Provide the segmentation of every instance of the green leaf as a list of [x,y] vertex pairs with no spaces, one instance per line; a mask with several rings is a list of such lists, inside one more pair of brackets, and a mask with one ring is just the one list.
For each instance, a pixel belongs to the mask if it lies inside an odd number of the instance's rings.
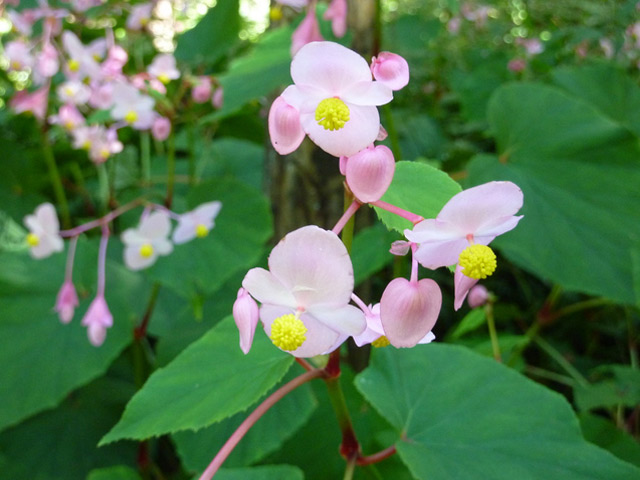
[[619,429],[610,421],[598,416],[587,413],[583,413],[579,415],[580,425],[585,438],[589,441],[602,448],[607,450],[619,458],[640,467],[640,444],[629,434]]
[[490,120],[498,143],[499,157],[484,155],[475,157],[469,165],[469,180],[474,185],[493,180],[511,180],[524,191],[523,218],[516,229],[496,239],[496,245],[515,263],[544,279],[560,284],[566,289],[604,296],[620,302],[633,303],[636,299],[633,286],[630,252],[640,235],[640,188],[640,145],[637,138],[626,128],[605,117],[587,103],[571,97],[556,88],[534,84],[513,84],[500,88],[493,97],[489,109]]
[[355,285],[357,285],[379,271],[392,261],[394,257],[389,251],[392,242],[399,239],[397,233],[388,231],[380,224],[360,230],[354,237],[351,257],[354,269]]
[[216,475],[216,480],[304,480],[303,472],[297,467],[286,465],[269,465],[250,468],[226,469],[221,469]]
[[[453,196],[461,191],[461,187],[444,172],[423,163],[406,161],[396,162],[396,168],[393,180],[388,190],[382,198],[383,201],[427,218],[435,218],[441,209]],[[394,229],[402,234],[406,228],[412,228],[411,222],[385,210],[375,207],[378,217],[390,229]]]
[[239,41],[238,35],[240,27],[239,0],[225,0],[217,3],[215,7],[210,9],[194,28],[181,35],[178,39],[175,55],[178,60],[190,63],[195,67],[203,64],[212,64],[236,45]]
[[[223,464],[227,467],[246,466],[261,460],[267,455],[275,451],[308,420],[316,407],[317,402],[308,385],[303,385],[286,396],[271,408],[267,412],[249,431]],[[185,468],[193,472],[203,471],[210,462],[215,454],[224,444],[241,423],[246,419],[247,413],[243,412],[196,432],[186,431],[174,433],[172,438]],[[290,380],[295,376],[290,372],[284,380]],[[296,369],[295,374],[301,373]]]
[[459,347],[439,343],[409,350],[376,349],[371,366],[356,378],[356,386],[371,403],[396,429],[400,437],[396,444],[398,454],[411,470],[415,478],[481,478],[485,480],[499,480],[552,478],[556,480],[597,479],[607,480],[637,478],[640,470],[585,441],[570,406],[561,396],[525,378],[509,368]]
[[184,296],[191,297],[196,294],[212,294],[237,272],[253,266],[261,256],[264,244],[272,234],[272,220],[269,205],[265,197],[258,191],[231,178],[204,182],[191,189],[187,198],[189,208],[194,208],[203,203],[216,200],[222,201],[222,207],[215,221],[215,226],[205,238],[197,238],[183,245],[177,245],[171,255],[159,259],[153,267],[149,269],[149,275]]
[[189,429],[195,430],[205,427],[246,409],[267,392],[287,371],[293,361],[293,357],[279,350],[270,343],[267,337],[260,332],[256,335],[250,353],[245,356],[238,346],[238,332],[232,318],[228,317],[181,353],[173,362],[153,373],[142,388],[128,404],[120,421],[99,443],[103,445],[123,438],[142,439]]
[[124,466],[115,466],[106,468],[92,470],[88,475],[86,480],[142,480],[137,471],[130,467]]
[[18,252],[28,250],[28,246],[25,240],[27,235],[27,231],[4,212],[0,210],[0,252]]
[[236,112],[244,105],[251,100],[263,97],[280,87],[291,83],[290,72],[291,55],[290,51],[292,30],[288,28],[279,28],[265,34],[249,53],[245,56],[234,59],[230,66],[229,71],[218,77],[224,91],[224,104],[220,110],[202,118],[200,122],[205,123],[217,120]]
[[477,308],[471,310],[458,324],[450,335],[450,339],[454,340],[458,339],[468,333],[474,331],[486,323],[486,319],[485,310],[482,308]]
[[[95,469],[126,463],[134,466],[136,446],[130,443],[121,443],[101,448],[96,447],[97,442],[116,420],[128,397],[134,390],[133,384],[114,378],[102,378],[75,392],[56,409],[41,413],[16,426],[9,429],[0,434],[0,450],[7,458],[2,470],[2,478],[11,479],[68,480],[85,480],[89,472]],[[132,480],[140,477],[122,476],[90,476],[89,479]]]
[[204,178],[219,176],[231,176],[257,189],[261,189],[263,184],[263,174],[264,146],[249,141],[227,137],[206,144],[202,155],[197,164],[197,177]]
[[[94,297],[96,288],[97,241],[82,238],[78,241],[73,279],[81,302],[70,325],[62,325],[53,309],[58,291],[63,283],[66,257],[63,253],[41,260],[33,260],[28,254],[0,253],[0,359],[3,369],[0,385],[0,429],[12,425],[37,412],[55,406],[72,390],[103,374],[111,363],[131,340],[134,325],[143,315],[150,288],[142,282],[142,277],[125,269],[120,260],[107,259],[106,299],[114,319],[114,326],[109,329],[104,344],[97,349],[88,342],[86,328],[79,323]],[[109,248],[109,256],[116,252]]]
[[[596,368],[596,372],[601,378],[597,382],[587,385],[576,385],[574,389],[574,396],[576,404],[580,410],[589,410],[602,407],[615,407],[619,405],[623,405],[629,407],[634,407],[640,404],[640,370],[630,367],[622,365],[609,365]],[[601,376],[604,372],[605,376]]]

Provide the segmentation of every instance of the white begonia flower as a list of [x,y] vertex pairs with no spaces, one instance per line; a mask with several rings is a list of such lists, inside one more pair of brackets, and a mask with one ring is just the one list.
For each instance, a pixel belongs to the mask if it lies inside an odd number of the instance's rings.
[[64,103],[68,103],[76,105],[85,105],[91,96],[91,89],[83,83],[79,81],[68,81],[58,86],[56,91],[60,100]]
[[135,87],[125,83],[119,82],[114,84],[113,89],[113,102],[114,106],[111,112],[111,117],[115,120],[123,120],[136,129],[141,130],[150,129],[156,117],[156,114],[153,108],[155,104],[155,100],[149,96],[143,94]]
[[151,76],[156,78],[164,84],[168,84],[172,80],[174,80],[180,77],[180,73],[176,66],[176,58],[171,54],[160,54],[155,56],[151,64],[148,66],[147,71]]
[[30,247],[30,252],[33,257],[39,259],[49,257],[52,253],[64,250],[64,243],[59,233],[59,223],[55,209],[53,205],[49,203],[45,203],[38,206],[33,215],[27,215],[24,219],[24,223],[30,232],[25,239]]
[[172,238],[175,244],[180,244],[185,243],[197,237],[201,238],[206,236],[210,230],[214,227],[215,223],[214,221],[222,206],[221,202],[217,201],[201,204],[194,210],[181,215],[179,221]]
[[150,214],[141,220],[138,228],[131,228],[124,231],[121,236],[122,240],[125,245],[124,256],[124,260],[127,267],[133,270],[139,270],[148,267],[154,263],[159,255],[167,255],[173,251],[173,245],[168,238],[171,228],[171,223],[169,217],[165,212],[159,211],[155,211]]

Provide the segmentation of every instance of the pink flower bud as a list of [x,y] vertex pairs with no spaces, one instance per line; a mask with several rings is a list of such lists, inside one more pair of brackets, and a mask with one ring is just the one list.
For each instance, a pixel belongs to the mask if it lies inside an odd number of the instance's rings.
[[343,37],[345,35],[347,28],[347,0],[332,0],[324,14],[323,18],[326,20],[331,20],[332,24],[332,30],[334,35],[339,38]]
[[200,76],[202,77],[198,77],[198,82],[192,89],[191,94],[193,101],[200,104],[207,102],[211,98],[212,92],[212,87],[211,78],[204,76]]
[[375,147],[371,146],[363,150],[348,158],[346,169],[346,180],[349,187],[360,201],[364,203],[371,202],[379,200],[386,191],[391,183],[395,169],[395,161],[391,151],[387,146],[379,145]]
[[423,279],[417,282],[412,282],[403,278],[396,278],[390,282],[383,293],[380,304],[380,317],[386,336],[392,345],[398,348],[403,347],[413,347],[431,331],[437,320],[440,311],[442,300],[442,294],[436,282],[430,279]]
[[70,280],[66,280],[63,284],[57,296],[56,303],[54,309],[58,314],[61,322],[64,324],[68,324],[73,318],[75,308],[78,306],[78,299],[74,285]]
[[111,327],[113,324],[113,318],[103,295],[98,295],[92,302],[83,319],[82,320],[82,325],[88,327],[88,337],[91,344],[97,347],[103,344],[106,337],[106,329]]
[[482,306],[486,303],[489,297],[489,293],[487,289],[482,285],[474,285],[469,292],[467,300],[470,307],[474,308]]
[[238,292],[237,298],[233,306],[233,316],[240,334],[240,347],[246,355],[251,348],[253,339],[259,316],[259,309],[257,303],[248,293],[244,288],[240,288]]
[[516,73],[524,71],[526,68],[527,64],[526,60],[520,58],[516,58],[511,60],[508,62],[508,69],[513,72],[517,72]]
[[375,79],[392,90],[400,90],[409,83],[409,66],[405,59],[399,55],[388,52],[380,52],[380,54],[372,59],[371,70]]
[[275,150],[282,155],[288,154],[296,150],[304,138],[305,134],[300,123],[300,119],[298,110],[287,103],[280,95],[273,103],[270,109],[268,119],[268,126],[272,144]]
[[401,240],[393,242],[391,246],[390,251],[393,255],[402,256],[406,255],[409,251],[413,243]]
[[212,96],[212,106],[217,109],[221,109],[223,105],[224,99],[224,93],[223,89],[220,85],[218,88],[216,88]]
[[315,2],[309,5],[305,17],[296,29],[292,35],[291,55],[293,56],[306,44],[316,41],[322,41],[323,38],[320,32],[319,26],[315,10]]
[[37,57],[35,67],[37,73],[43,77],[49,78],[55,75],[59,69],[59,63],[57,50],[55,48],[51,43],[45,43],[41,52]]
[[49,84],[46,85],[35,91],[30,93],[25,90],[20,91],[16,93],[9,103],[14,112],[18,114],[25,112],[31,112],[35,117],[41,121],[45,119],[48,102],[49,88]]
[[154,138],[159,141],[163,141],[167,139],[171,131],[171,123],[169,119],[165,117],[160,116],[155,119],[151,128],[151,132]]

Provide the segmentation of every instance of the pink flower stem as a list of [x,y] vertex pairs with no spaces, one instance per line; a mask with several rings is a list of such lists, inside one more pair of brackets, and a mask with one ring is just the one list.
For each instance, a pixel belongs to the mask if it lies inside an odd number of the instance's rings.
[[163,205],[157,204],[153,204],[152,207],[153,209],[162,211],[166,213],[169,217],[177,221],[179,221],[181,216],[175,213],[171,210]]
[[106,260],[107,246],[110,232],[108,227],[105,222],[102,226],[102,236],[100,241],[98,263],[98,271],[97,292],[97,296],[101,296],[104,297],[105,288],[106,268]]
[[395,206],[381,200],[378,200],[373,202],[369,202],[369,204],[381,208],[397,215],[408,220],[415,225],[425,219],[421,216]]
[[354,303],[363,311],[363,313],[371,315],[371,311],[367,305],[354,293],[352,293],[351,298]]
[[306,371],[310,371],[314,369],[314,367],[307,361],[305,359],[296,357],[295,359],[297,363],[301,365]]
[[137,199],[119,208],[100,218],[74,228],[60,231],[59,235],[65,238],[72,237],[76,237],[82,233],[97,227],[105,225],[124,213],[134,208],[142,203],[142,199]]
[[254,424],[274,405],[286,395],[298,387],[311,380],[325,376],[324,370],[317,369],[306,372],[290,381],[275,391],[268,397],[244,420],[219,451],[199,478],[199,480],[210,480],[218,470],[228,456],[243,437]]
[[75,253],[77,244],[78,236],[70,238],[69,247],[68,253],[65,270],[65,281],[70,282],[72,281],[73,268]]
[[342,216],[338,221],[332,230],[332,232],[338,235],[350,219],[352,217],[362,204],[357,200],[353,200],[349,207],[347,208]]
[[358,457],[357,461],[357,465],[362,466],[368,465],[372,464],[377,463],[387,458],[396,453],[396,449],[395,444],[381,451],[371,455],[363,456]]

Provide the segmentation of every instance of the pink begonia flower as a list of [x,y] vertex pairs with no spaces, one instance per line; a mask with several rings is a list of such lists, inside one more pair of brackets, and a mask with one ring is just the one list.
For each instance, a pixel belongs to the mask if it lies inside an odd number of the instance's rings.
[[403,256],[408,254],[411,248],[412,244],[411,242],[407,242],[402,240],[393,241],[389,251],[392,254],[398,256]]
[[609,59],[613,58],[615,52],[615,48],[613,43],[611,39],[607,38],[602,38],[599,40],[599,44],[603,51],[605,58]]
[[45,119],[48,104],[49,88],[49,82],[46,85],[31,93],[24,90],[15,93],[9,104],[16,114],[19,114],[25,112],[30,112],[38,119],[42,121]]
[[101,84],[95,82],[91,84],[91,95],[88,102],[91,107],[98,109],[110,109],[113,105],[113,83],[109,82]]
[[171,81],[180,77],[180,73],[176,66],[176,58],[171,54],[160,54],[155,56],[151,64],[148,66],[147,71],[149,75],[160,80],[163,84],[167,84]]
[[109,309],[106,301],[103,295],[97,295],[90,305],[85,315],[82,320],[81,324],[88,328],[87,332],[90,343],[94,346],[98,347],[102,345],[106,337],[106,330],[113,325],[113,317]]
[[[368,307],[366,312],[364,311],[367,324],[366,330],[359,335],[353,336],[356,345],[360,347],[366,344],[372,343],[376,346],[376,340],[378,340],[382,347],[387,342],[381,341],[382,337],[386,338],[380,317],[380,303]],[[430,330],[424,337],[417,342],[419,344],[426,344],[432,342],[436,337]]]
[[111,117],[116,120],[123,120],[136,129],[141,130],[149,129],[152,125],[155,118],[156,114],[153,110],[155,103],[154,99],[149,96],[141,94],[135,87],[125,83],[116,83],[113,88],[113,96],[114,106],[111,112]]
[[59,63],[57,49],[50,43],[45,43],[41,52],[36,56],[35,73],[44,78],[49,78],[55,75],[59,69]]
[[516,44],[524,47],[524,48],[528,56],[534,56],[539,54],[543,52],[544,48],[542,42],[538,39],[534,38],[526,39],[517,37]]
[[18,40],[7,42],[4,52],[9,61],[9,71],[19,71],[29,69],[31,69],[35,63],[35,60],[30,51],[31,50],[25,42]]
[[[361,333],[366,325],[362,311],[349,304],[353,289],[353,269],[347,249],[335,233],[314,226],[305,226],[286,235],[271,252],[268,260],[269,270],[258,268],[251,269],[244,278],[242,285],[252,297],[261,302],[260,315],[265,331],[275,345],[297,357],[309,357],[326,353],[332,348],[337,348],[336,342],[341,335],[356,335]],[[250,336],[245,329],[240,336]]]
[[154,139],[159,141],[163,141],[167,139],[171,131],[171,123],[169,119],[165,117],[159,116],[154,120],[151,130],[152,135]]
[[30,37],[32,32],[32,27],[35,21],[35,17],[27,12],[22,12],[22,13],[12,10],[7,10],[7,15],[13,26],[13,28],[26,37]]
[[268,127],[271,141],[276,151],[282,155],[289,154],[296,150],[304,138],[305,133],[300,122],[300,116],[298,110],[287,103],[282,96],[278,96],[274,101],[270,109],[268,117]]
[[109,47],[105,61],[101,65],[101,71],[104,77],[114,80],[123,77],[122,70],[128,59],[128,53],[120,45],[114,45]]
[[212,106],[217,109],[221,109],[223,105],[224,101],[224,91],[222,87],[223,86],[218,86],[214,91],[213,95],[212,96]]
[[409,66],[405,59],[399,55],[388,52],[380,52],[378,56],[372,58],[371,69],[374,78],[381,83],[395,91],[402,89],[409,83]]
[[453,35],[457,35],[459,33],[461,25],[461,18],[459,17],[452,17],[447,24],[447,31]]
[[169,255],[173,250],[173,245],[168,238],[171,228],[171,223],[167,214],[162,211],[154,211],[140,221],[138,228],[130,228],[124,231],[121,236],[122,240],[125,245],[124,256],[124,260],[127,267],[133,270],[138,270],[146,268],[150,266],[155,262],[159,255]]
[[61,252],[64,248],[64,244],[59,232],[59,223],[55,209],[53,205],[49,203],[45,203],[38,206],[33,214],[25,216],[24,223],[30,231],[26,238],[27,243],[30,247],[31,256],[37,259],[45,258],[56,252]]
[[422,279],[418,281],[401,278],[395,278],[386,287],[380,300],[380,317],[383,329],[387,338],[392,345],[398,348],[412,347],[425,338],[432,329],[436,322],[441,308],[442,296],[440,289],[436,282],[430,279]]
[[413,230],[405,230],[405,237],[419,245],[415,255],[419,262],[425,267],[431,269],[456,264],[461,253],[470,245],[487,245],[497,236],[514,228],[522,217],[515,215],[523,204],[523,194],[519,187],[511,182],[503,181],[499,182],[491,182],[465,190],[455,195],[442,209],[436,218],[423,220],[414,226]]
[[303,46],[312,42],[318,42],[324,40],[320,32],[318,21],[316,16],[315,1],[307,6],[307,13],[292,35],[291,54],[293,57]]
[[87,45],[86,49],[92,56],[96,62],[102,60],[107,52],[108,47],[108,43],[106,37],[101,37],[94,40]]
[[471,308],[476,308],[485,305],[488,300],[490,296],[489,292],[485,286],[481,285],[476,285],[470,289],[468,296],[467,302]]
[[514,58],[509,61],[507,67],[510,71],[517,73],[521,72],[525,70],[527,66],[527,63],[525,59],[519,58]]
[[72,6],[74,10],[83,12],[93,7],[101,5],[106,0],[73,0],[70,2]]
[[343,37],[345,35],[347,28],[347,0],[332,0],[323,16],[324,20],[331,20],[332,24],[332,31],[335,36],[339,38]]
[[62,324],[67,324],[72,320],[75,309],[79,304],[76,290],[72,281],[66,280],[59,291],[54,309],[58,315]]
[[197,84],[194,85],[191,91],[191,95],[194,102],[199,104],[207,102],[211,97],[213,91],[212,86],[211,78],[206,76],[201,76],[197,78]]
[[63,46],[69,57],[66,67],[66,71],[68,78],[76,78],[83,79],[87,76],[93,80],[100,78],[101,74],[100,67],[94,58],[92,52],[82,44],[78,37],[69,30],[65,30],[62,35],[62,40]]
[[91,95],[91,89],[85,84],[83,82],[70,80],[59,85],[56,91],[59,99],[64,103],[71,103],[77,105],[83,105],[87,103]]
[[131,12],[128,17],[126,23],[126,27],[130,30],[136,31],[144,28],[148,24],[151,19],[152,11],[154,6],[153,3],[145,3],[143,4],[139,4],[132,7]]
[[240,349],[246,354],[250,351],[256,327],[259,320],[259,307],[255,301],[244,288],[240,288],[233,306],[233,317],[240,334]]
[[104,163],[112,154],[120,153],[123,149],[123,144],[118,139],[116,130],[113,128],[107,129],[101,126],[97,126],[97,130],[94,130],[92,136],[89,140],[91,144],[89,148],[89,158],[96,164]]
[[[281,96],[286,103],[298,111],[302,129],[320,148],[337,157],[352,155],[372,144],[380,132],[380,121],[377,106],[387,103],[393,99],[392,91],[381,83],[373,81],[368,64],[360,55],[336,43],[330,42],[313,42],[303,46],[293,60],[291,66],[291,74],[294,84],[287,87]],[[273,146],[280,154],[279,138],[271,137]],[[271,122],[279,122],[278,114],[270,115]],[[286,146],[291,147],[293,141],[285,141]],[[279,107],[277,113],[285,111]]]
[[222,203],[218,201],[213,201],[202,204],[195,209],[179,216],[178,224],[172,235],[172,239],[175,244],[182,244],[192,240],[197,237],[202,238],[206,236],[216,223],[214,221],[222,207]]
[[58,114],[49,116],[48,120],[49,124],[62,126],[65,130],[71,131],[85,124],[85,118],[73,104],[64,104],[59,109]]
[[395,170],[395,161],[392,152],[388,147],[381,145],[375,146],[371,145],[365,149],[347,158],[345,173],[347,184],[358,200],[363,203],[373,202],[379,200],[386,191],[391,183]]

